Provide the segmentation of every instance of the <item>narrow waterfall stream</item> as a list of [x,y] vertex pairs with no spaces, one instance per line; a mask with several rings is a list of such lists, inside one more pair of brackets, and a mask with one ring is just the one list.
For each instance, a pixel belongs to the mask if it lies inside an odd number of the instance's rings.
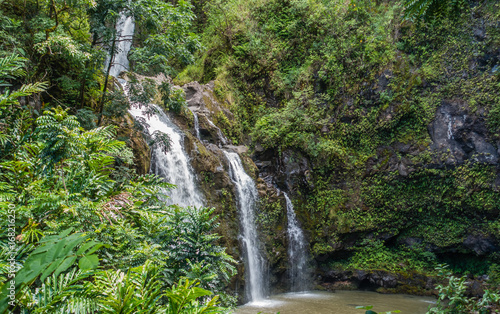
[[288,252],[289,268],[289,276],[291,284],[291,291],[295,292],[304,291],[310,288],[309,283],[309,272],[307,268],[307,243],[303,232],[299,225],[292,202],[286,193],[283,193],[286,201],[287,215]]
[[228,140],[223,134],[219,128],[207,117],[206,118],[207,122],[213,127],[217,130],[217,134],[219,138],[221,141],[222,145],[226,145],[228,144]]
[[246,297],[251,302],[256,302],[264,300],[267,295],[267,282],[264,277],[265,261],[259,250],[260,246],[255,221],[255,209],[258,198],[258,193],[254,182],[245,172],[240,158],[238,154],[231,152],[223,151],[230,164],[230,175],[232,180],[236,187],[240,213],[241,229],[241,239],[243,244],[245,267]]
[[193,115],[194,122],[194,126],[196,138],[200,140],[200,134],[199,125],[199,121],[197,113],[191,110],[191,111]]
[[[169,151],[165,153],[158,147],[152,147],[152,163],[151,172],[152,172],[166,179],[166,181],[178,187],[166,193],[171,198],[166,201],[167,204],[176,204],[180,206],[201,206],[204,204],[202,196],[197,187],[195,174],[189,161],[189,158],[183,147],[184,135],[180,129],[171,121],[161,108],[153,104],[148,104],[155,109],[156,114],[148,115],[138,106],[132,105],[129,111],[136,119],[142,119],[148,123],[148,132],[151,136],[154,132],[162,132],[168,135],[171,140],[171,146]],[[117,32],[120,40],[116,52],[114,56],[110,74],[116,77],[123,71],[128,70],[129,62],[127,57],[131,47],[135,26],[133,18],[126,16],[122,13],[117,24]],[[124,88],[124,93],[128,93],[127,81],[120,80]]]

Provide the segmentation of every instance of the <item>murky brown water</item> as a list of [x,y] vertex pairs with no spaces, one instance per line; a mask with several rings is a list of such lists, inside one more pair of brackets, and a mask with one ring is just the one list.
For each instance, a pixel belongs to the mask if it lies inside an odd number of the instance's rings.
[[356,306],[365,305],[373,305],[373,311],[380,312],[395,310],[399,310],[404,314],[425,314],[429,306],[435,303],[435,299],[430,297],[424,297],[396,294],[398,295],[380,294],[375,292],[361,291],[338,291],[333,293],[325,292],[315,292],[281,294],[273,296],[267,300],[261,302],[243,305],[236,309],[235,314],[256,314],[261,311],[264,314],[274,314],[278,312],[281,314],[297,314],[301,313],[310,314],[364,314],[364,310],[356,309]]

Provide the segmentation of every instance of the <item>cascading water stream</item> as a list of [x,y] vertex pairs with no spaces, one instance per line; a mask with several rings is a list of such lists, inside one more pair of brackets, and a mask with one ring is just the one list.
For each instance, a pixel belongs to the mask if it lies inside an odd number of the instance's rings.
[[240,213],[241,229],[241,240],[243,245],[245,264],[246,297],[251,302],[261,301],[266,298],[267,288],[267,283],[264,277],[265,261],[260,252],[260,245],[257,234],[257,230],[255,222],[255,215],[256,203],[258,199],[258,193],[254,182],[245,172],[240,158],[238,154],[231,152],[223,151],[230,164],[230,175],[232,180],[236,187]]
[[[122,71],[126,71],[129,69],[129,65],[128,54],[130,50],[132,45],[132,41],[135,29],[135,24],[134,20],[132,16],[128,16],[122,12],[117,22],[116,27],[117,34],[115,48],[115,53],[113,59],[113,63],[110,70],[110,76],[117,77]],[[107,60],[106,64],[109,64],[110,60]]]
[[194,121],[194,126],[196,138],[200,140],[200,134],[199,125],[199,121],[197,113],[193,111],[191,111],[193,115]]
[[217,134],[218,136],[221,141],[222,145],[226,145],[228,144],[228,140],[227,139],[222,133],[220,129],[207,117],[206,118],[207,122],[213,127],[217,130]]
[[309,281],[309,273],[307,267],[307,246],[303,232],[299,225],[291,200],[286,193],[284,193],[285,201],[286,201],[287,215],[288,252],[289,266],[289,276],[291,284],[291,290],[295,292],[303,291],[307,290]]
[[[151,171],[165,178],[169,182],[178,186],[172,190],[168,202],[182,206],[203,206],[203,198],[197,189],[194,172],[189,162],[189,158],[183,148],[184,135],[180,130],[159,107],[150,104],[155,110],[157,114],[148,114],[138,106],[133,106],[128,110],[136,119],[147,121],[149,134],[159,131],[168,134],[171,140],[171,148],[166,154],[159,148],[152,147],[152,164]],[[245,172],[238,154],[230,152],[223,152],[230,163],[230,174],[237,190],[239,205],[241,225],[241,234],[246,264],[246,293],[248,301],[255,302],[265,299],[267,292],[267,282],[264,278],[265,261],[261,254],[255,222],[255,210],[258,194],[254,181]],[[110,73],[116,77],[129,66],[127,56],[130,50],[132,37],[135,27],[133,19],[122,15],[117,25],[117,31],[121,37],[128,39],[119,41],[120,47],[116,51]],[[225,146],[229,142],[219,129],[207,118],[208,123],[217,129],[218,136]],[[196,134],[199,139],[198,117],[193,113],[195,117],[195,124]],[[128,91],[127,81],[120,80],[127,94]]]
[[[194,172],[190,164],[188,156],[183,148],[184,136],[180,129],[169,119],[162,109],[153,104],[149,104],[147,105],[155,109],[153,114],[146,114],[145,111],[137,106],[132,105],[129,111],[137,120],[147,121],[148,126],[148,131],[150,135],[157,131],[162,132],[168,135],[171,141],[169,150],[166,154],[158,147],[152,147],[152,164],[151,171],[156,174],[166,179],[167,182],[178,186],[167,193],[170,198],[165,202],[168,204],[176,204],[180,206],[196,206],[198,207],[203,205],[203,198],[197,188]],[[128,17],[122,13],[117,24],[117,32],[120,40],[113,59],[113,63],[110,70],[110,74],[116,77],[123,71],[128,70],[129,64],[127,56],[130,50],[135,27],[134,21],[132,17]],[[124,88],[124,92],[128,95],[128,88],[126,80],[119,80]]]
[[132,107],[128,110],[136,119],[141,118],[146,119],[149,126],[148,130],[150,134],[159,131],[169,135],[171,142],[171,146],[167,154],[161,148],[152,147],[152,161],[151,172],[152,172],[166,179],[166,181],[178,187],[167,193],[170,198],[166,203],[176,204],[180,206],[194,206],[198,207],[204,205],[203,198],[197,188],[195,175],[190,163],[189,158],[183,147],[184,140],[184,136],[182,132],[167,116],[162,109],[152,104],[148,105],[156,108],[157,114],[148,117],[143,110],[136,107]]

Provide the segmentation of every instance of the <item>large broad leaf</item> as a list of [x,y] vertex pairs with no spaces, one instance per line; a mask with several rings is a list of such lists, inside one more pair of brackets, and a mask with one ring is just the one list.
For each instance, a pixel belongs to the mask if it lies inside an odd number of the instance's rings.
[[[15,283],[16,297],[21,291],[23,286],[30,285],[39,275],[42,282],[53,273],[57,276],[74,265],[78,257],[80,257],[79,265],[81,269],[87,270],[96,268],[99,264],[99,260],[96,254],[92,254],[102,246],[102,244],[90,241],[82,245],[79,250],[75,252],[75,249],[81,244],[88,239],[88,236],[82,233],[77,233],[69,235],[73,229],[67,229],[59,234],[42,238],[39,242],[41,245],[31,253],[25,262],[22,269],[16,274]],[[8,285],[4,284],[1,288],[0,313],[5,312],[8,306]]]

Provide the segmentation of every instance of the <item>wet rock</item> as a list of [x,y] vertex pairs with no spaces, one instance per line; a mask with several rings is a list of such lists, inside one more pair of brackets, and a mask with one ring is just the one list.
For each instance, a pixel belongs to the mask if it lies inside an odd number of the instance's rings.
[[352,278],[352,273],[350,272],[335,270],[328,270],[325,277],[329,279],[327,280],[334,281],[344,281],[348,280]]
[[185,93],[186,101],[189,107],[193,107],[197,110],[200,110],[203,106],[204,108],[203,94],[204,88],[198,82],[194,81],[187,84],[183,86],[182,87]]
[[311,178],[311,171],[308,159],[298,152],[290,150],[287,150],[282,153],[282,157],[279,166],[277,175],[278,185],[283,187],[285,190],[292,191],[296,189],[300,184],[304,184],[308,185],[308,181],[306,178],[306,172],[308,172],[307,177]]
[[131,115],[127,113],[122,119],[119,123],[119,127],[117,131],[117,136],[120,138],[127,138],[126,143],[132,150],[134,158],[134,163],[136,171],[139,175],[143,175],[149,173],[151,162],[151,153],[150,148],[147,143],[140,131],[134,128],[134,121]]
[[392,78],[393,74],[391,71],[387,70],[380,75],[380,76],[378,80],[376,88],[376,92],[380,93],[381,92],[387,89],[388,86],[391,78]]
[[478,234],[474,235],[470,235],[464,240],[463,245],[467,248],[473,251],[478,255],[484,255],[489,253],[498,251],[499,249],[498,244],[491,237]]
[[498,161],[498,152],[492,144],[486,142],[485,138],[475,132],[471,132],[470,137],[473,144],[474,149],[476,153],[473,157],[476,161],[485,163],[496,164]]
[[410,152],[411,144],[406,144],[399,142],[397,142],[394,146],[395,149],[399,152],[403,154],[406,154]]
[[[482,119],[469,116],[466,110],[462,109],[459,104],[453,103],[444,103],[437,111],[434,121],[429,126],[429,131],[432,141],[431,150],[440,154],[443,159],[445,164],[460,164],[471,158],[476,161],[493,164],[497,163],[499,154],[496,148],[489,142],[487,129]],[[438,164],[441,161],[437,160]]]
[[475,30],[474,28],[473,34],[476,40],[481,41],[483,41],[486,37],[486,31],[482,28],[476,28]]
[[255,162],[256,166],[260,169],[259,170],[263,168],[270,167],[272,166],[272,162],[270,161],[257,161],[259,162]]
[[239,154],[239,155],[244,154],[246,154],[248,151],[249,150],[247,146],[241,145],[240,146],[226,145],[225,148]]
[[262,146],[261,144],[257,143],[254,148],[254,151],[257,153],[261,153],[265,151],[265,150]]
[[384,288],[392,288],[396,287],[397,283],[398,283],[397,276],[394,274],[389,273],[380,271],[381,272],[375,272],[371,274],[368,276],[369,280],[371,283]]
[[408,175],[408,171],[406,166],[402,163],[400,163],[398,167],[398,171],[401,176],[406,176]]

